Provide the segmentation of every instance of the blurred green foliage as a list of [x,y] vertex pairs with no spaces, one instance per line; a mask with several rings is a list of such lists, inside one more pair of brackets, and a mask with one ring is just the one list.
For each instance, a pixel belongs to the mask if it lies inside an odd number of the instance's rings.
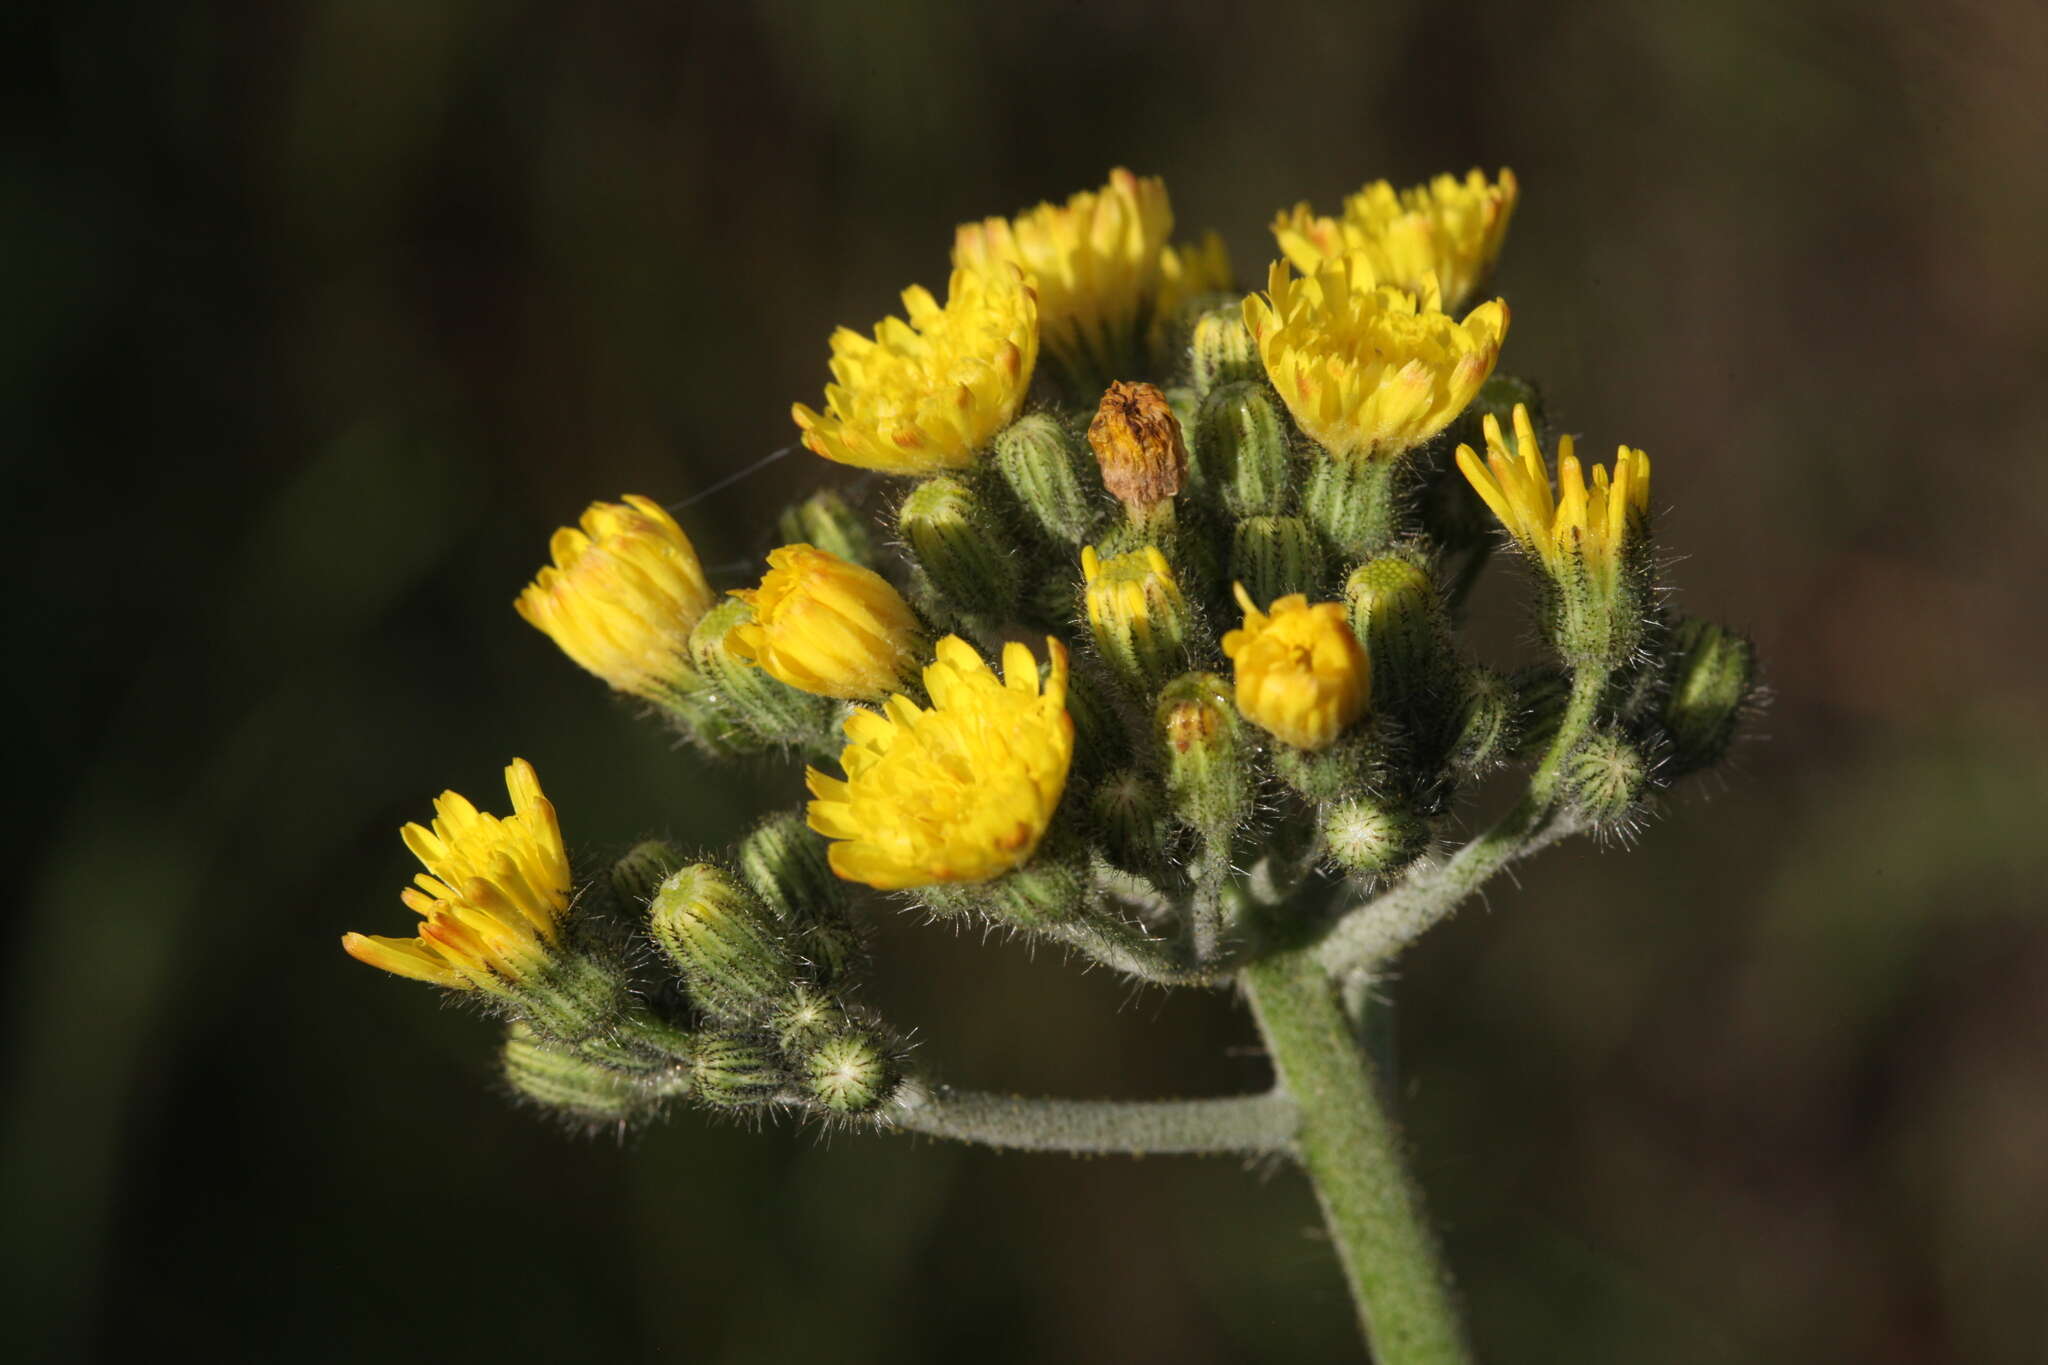
[[[11,562],[8,691],[16,797],[0,1149],[0,1349],[10,1359],[129,1358],[191,1345],[221,1359],[1332,1360],[1354,1351],[1348,1306],[1299,1179],[1215,1162],[1075,1162],[684,1120],[620,1143],[567,1137],[493,1090],[494,1029],[342,957],[341,930],[396,931],[407,861],[394,832],[445,785],[483,796],[510,755],[534,760],[582,848],[663,831],[711,847],[798,790],[790,770],[710,771],[608,701],[508,610],[553,529],[595,496],[685,497],[790,440],[789,401],[817,401],[829,328],[878,318],[904,283],[942,281],[951,224],[1094,184],[1116,162],[1167,176],[1184,229],[1219,227],[1255,281],[1271,211],[1305,196],[1328,208],[1367,177],[1512,164],[1526,189],[1500,280],[1516,311],[1504,369],[1541,378],[1567,425],[1649,448],[1688,608],[1753,630],[1778,698],[1725,797],[1684,801],[1634,849],[1556,853],[1439,933],[1394,982],[1412,1139],[1492,1361],[2048,1360],[2048,847],[2036,828],[2048,777],[2039,416],[2048,16],[2023,0],[1581,5],[956,6],[928,0],[748,7],[317,0],[133,5],[16,5],[7,21],[0,336]],[[1010,948],[889,923],[878,993],[940,1073],[979,1086],[1073,1094],[1222,1093],[1264,1081],[1234,1001],[1140,993]],[[800,456],[707,499],[689,519],[711,565],[758,555],[779,502],[835,472]],[[1482,598],[1500,663],[1527,635],[1512,591]]]

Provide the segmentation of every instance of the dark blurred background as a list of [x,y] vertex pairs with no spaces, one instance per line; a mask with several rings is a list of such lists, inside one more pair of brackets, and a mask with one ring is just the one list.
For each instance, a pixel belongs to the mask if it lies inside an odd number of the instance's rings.
[[[1491,1361],[2048,1361],[2048,977],[2042,418],[2048,11],[2033,2],[1503,4],[969,6],[942,0],[711,7],[345,0],[127,6],[74,1],[9,7],[0,216],[13,787],[0,1144],[0,1355],[128,1360],[191,1344],[220,1359],[1255,1361],[1353,1359],[1352,1317],[1304,1183],[1220,1160],[1076,1161],[676,1118],[624,1142],[571,1138],[493,1089],[494,1028],[341,955],[341,930],[401,931],[399,827],[446,785],[500,806],[499,768],[514,753],[536,762],[576,844],[599,849],[663,829],[714,846],[797,792],[792,771],[714,772],[634,719],[509,611],[552,530],[596,496],[687,497],[790,440],[789,402],[817,400],[832,325],[870,326],[908,282],[942,283],[952,224],[1097,184],[1113,163],[1167,177],[1184,234],[1220,228],[1248,284],[1268,260],[1267,218],[1300,197],[1329,210],[1364,180],[1511,164],[1525,187],[1499,283],[1515,308],[1504,369],[1543,380],[1567,426],[1650,449],[1683,606],[1754,631],[1777,699],[1734,772],[1679,795],[1633,851],[1572,847],[1532,864],[1412,955],[1399,982],[1405,1105],[1423,1176]],[[877,995],[958,1083],[1070,1095],[1221,1093],[1264,1084],[1249,1025],[1229,998],[1140,994],[1019,949],[892,923]],[[759,554],[770,510],[829,472],[799,455],[702,502],[687,521],[713,566]],[[1513,663],[1513,576],[1485,600]]]

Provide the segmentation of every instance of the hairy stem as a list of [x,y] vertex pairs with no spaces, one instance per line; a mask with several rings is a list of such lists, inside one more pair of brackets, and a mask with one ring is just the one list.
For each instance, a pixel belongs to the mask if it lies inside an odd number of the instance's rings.
[[1259,1154],[1291,1151],[1299,1115],[1293,1100],[1278,1092],[1225,1098],[1148,1101],[1093,1101],[1029,1098],[925,1086],[912,1081],[886,1110],[885,1124],[896,1129],[1008,1149],[1075,1154]]
[[1312,951],[1297,951],[1247,966],[1242,978],[1283,1089],[1300,1106],[1299,1158],[1316,1189],[1374,1360],[1379,1365],[1457,1365],[1470,1359],[1448,1280],[1418,1192],[1407,1171],[1399,1132],[1381,1099],[1372,1068],[1339,1001],[1337,988]]
[[1579,830],[1581,824],[1568,812],[1558,810],[1557,791],[1564,761],[1590,729],[1607,679],[1604,672],[1588,669],[1576,674],[1565,714],[1523,797],[1506,815],[1442,863],[1417,866],[1385,893],[1353,909],[1337,922],[1318,949],[1326,970],[1340,977],[1376,968],[1401,952],[1505,866]]

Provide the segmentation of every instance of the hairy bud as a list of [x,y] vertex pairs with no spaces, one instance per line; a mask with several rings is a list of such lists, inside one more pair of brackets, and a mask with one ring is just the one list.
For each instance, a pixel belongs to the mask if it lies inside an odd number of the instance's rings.
[[1190,340],[1193,384],[1198,393],[1206,395],[1221,386],[1242,380],[1258,380],[1263,377],[1264,367],[1249,331],[1243,323],[1241,302],[1233,302],[1228,305],[1207,310],[1195,320]]
[[1148,695],[1167,677],[1183,670],[1192,634],[1193,616],[1165,556],[1154,546],[1104,561],[1090,545],[1082,550],[1086,613],[1099,651],[1126,686]]
[[881,1040],[866,1030],[849,1028],[825,1037],[810,1050],[802,1065],[802,1083],[807,1093],[823,1107],[835,1113],[852,1114],[868,1112],[882,1103],[895,1088],[899,1073]]
[[1251,808],[1250,763],[1244,725],[1231,698],[1231,683],[1215,674],[1191,673],[1174,680],[1164,688],[1157,709],[1157,733],[1163,757],[1169,808],[1179,818],[1211,838],[1227,832],[1249,815]]
[[[509,1029],[501,1057],[506,1082],[521,1096],[589,1124],[625,1123],[656,1108],[662,1098],[685,1092],[689,1085],[687,1069],[651,1066],[620,1052],[601,1057],[588,1048],[572,1050],[553,1046],[520,1023]],[[618,1065],[608,1064],[615,1057]]]
[[613,864],[610,875],[614,891],[621,901],[636,907],[645,907],[661,883],[686,861],[668,841],[655,839],[638,843]]
[[1203,400],[1197,420],[1195,457],[1200,467],[1203,483],[1234,517],[1280,514],[1290,510],[1293,471],[1287,429],[1265,385],[1243,379],[1214,389]]
[[1157,865],[1162,849],[1160,824],[1164,813],[1163,794],[1157,783],[1136,769],[1126,768],[1110,773],[1094,786],[1090,799],[1091,818],[1100,847],[1110,863],[1129,872],[1147,873]]
[[1662,725],[1670,741],[1670,776],[1677,777],[1712,766],[1725,756],[1755,685],[1754,648],[1745,637],[1702,619],[1688,618],[1679,624],[1671,636],[1668,668],[1669,688],[1661,712]]
[[790,1079],[773,1050],[749,1036],[706,1032],[699,1035],[689,1057],[694,1098],[716,1108],[738,1108],[768,1102],[784,1089]]
[[1056,544],[1080,545],[1091,536],[1100,514],[1092,467],[1084,473],[1085,455],[1058,420],[1044,413],[1024,417],[997,435],[994,448],[994,467],[1017,501],[1045,537]]
[[1650,766],[1640,749],[1615,732],[1599,729],[1580,743],[1566,760],[1561,783],[1565,798],[1600,830],[1623,829],[1636,814],[1649,781]]
[[974,491],[962,480],[948,476],[930,479],[918,486],[903,503],[897,520],[902,538],[935,592],[956,614],[999,619],[1016,603],[1019,585],[1017,568],[1009,547]]
[[650,928],[654,940],[675,967],[698,1004],[714,1016],[729,1021],[755,1017],[789,998],[801,970],[789,942],[759,900],[729,875],[706,863],[680,869],[660,885],[650,906]]
[[1430,838],[1428,824],[1404,806],[1362,797],[1333,803],[1323,813],[1323,838],[1330,856],[1351,874],[1380,875],[1396,872],[1426,850]]
[[1230,563],[1232,579],[1243,584],[1254,602],[1270,602],[1294,594],[1315,594],[1321,586],[1323,567],[1322,550],[1308,524],[1298,517],[1256,515],[1240,521],[1234,530]]
[[785,544],[806,543],[848,562],[872,569],[879,564],[867,519],[854,509],[838,491],[826,488],[784,510],[777,521],[780,541]]

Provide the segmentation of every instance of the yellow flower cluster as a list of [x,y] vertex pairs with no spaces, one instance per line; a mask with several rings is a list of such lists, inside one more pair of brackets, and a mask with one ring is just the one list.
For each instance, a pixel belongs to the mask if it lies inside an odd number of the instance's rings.
[[665,509],[648,498],[628,494],[622,503],[594,502],[581,517],[580,528],[559,528],[550,543],[553,567],[543,567],[514,603],[520,616],[550,637],[572,660],[616,689],[654,701],[665,700],[691,672],[686,648],[690,632],[714,598],[692,543]]
[[1245,717],[1293,747],[1313,751],[1328,747],[1344,730],[1364,716],[1370,701],[1370,664],[1365,651],[1347,623],[1345,608],[1339,603],[1310,604],[1303,594],[1288,595],[1272,603],[1269,612],[1260,612],[1241,584],[1234,591],[1244,615],[1244,628],[1227,633],[1221,645],[1234,666],[1236,706]]
[[1411,292],[1422,292],[1426,276],[1436,275],[1446,310],[1456,311],[1468,302],[1497,261],[1518,196],[1518,184],[1512,172],[1504,168],[1493,184],[1476,168],[1462,180],[1444,173],[1425,185],[1397,191],[1388,181],[1375,181],[1347,199],[1341,217],[1316,216],[1306,202],[1278,215],[1271,227],[1283,253],[1303,274],[1315,274],[1325,262],[1353,251],[1364,255],[1381,281]]
[[752,620],[735,627],[728,638],[733,651],[787,685],[812,694],[848,700],[876,700],[903,686],[914,673],[925,644],[917,618],[899,593],[877,573],[804,543],[778,548],[768,556],[769,569],[758,589],[735,591],[732,595],[753,606]]
[[358,960],[392,973],[454,989],[498,989],[542,969],[559,938],[559,923],[569,908],[570,870],[555,811],[543,794],[533,767],[517,758],[505,771],[514,814],[503,818],[487,815],[452,790],[438,798],[431,828],[409,823],[401,832],[405,843],[426,869],[400,896],[424,920],[415,939],[346,934],[342,947]]
[[1488,453],[1484,463],[1470,445],[1460,445],[1456,460],[1465,477],[1516,540],[1556,578],[1582,564],[1597,583],[1611,590],[1620,576],[1629,546],[1642,534],[1649,510],[1650,461],[1643,450],[1619,446],[1611,477],[1606,467],[1594,466],[1589,487],[1569,434],[1560,437],[1557,458],[1557,490],[1554,496],[1541,448],[1525,405],[1517,404],[1512,415],[1516,446],[1511,450],[1496,419],[1490,413],[1483,424]]
[[1062,796],[1072,755],[1073,725],[1065,706],[1069,663],[1063,645],[1049,638],[1050,671],[1042,686],[1031,650],[1016,642],[1005,646],[1001,679],[967,642],[951,635],[938,642],[936,659],[922,675],[931,703],[927,709],[898,694],[877,710],[859,709],[844,722],[849,743],[842,754],[843,780],[809,769],[809,826],[830,839],[829,864],[840,877],[885,890],[988,880],[1025,863],[1036,849]]
[[1505,301],[1492,300],[1458,321],[1440,311],[1434,278],[1425,278],[1420,295],[1379,283],[1370,261],[1357,252],[1324,263],[1314,274],[1297,279],[1283,262],[1271,266],[1268,293],[1245,299],[1244,316],[1272,382],[1301,428],[1334,456],[1358,460],[1395,457],[1437,434],[1468,405],[1493,370],[1509,324]]
[[[1011,265],[1033,278],[1039,292],[1039,323],[1045,346],[1073,371],[1108,379],[1124,374],[1142,315],[1155,309],[1174,216],[1163,181],[1116,167],[1101,190],[1076,192],[1062,207],[1045,202],[1013,219],[994,217],[957,228],[953,253],[954,267],[989,276]],[[1219,246],[1197,248],[1190,258],[1175,252],[1174,269],[1177,282],[1212,267]]]
[[1018,269],[1005,266],[978,271],[954,270],[944,307],[922,286],[901,293],[908,321],[890,316],[877,325],[872,339],[842,327],[831,336],[833,384],[827,387],[824,414],[798,403],[791,409],[806,448],[836,462],[898,474],[928,474],[967,466],[997,432],[1014,420],[1030,384],[1038,353],[1040,306],[1038,294]]

